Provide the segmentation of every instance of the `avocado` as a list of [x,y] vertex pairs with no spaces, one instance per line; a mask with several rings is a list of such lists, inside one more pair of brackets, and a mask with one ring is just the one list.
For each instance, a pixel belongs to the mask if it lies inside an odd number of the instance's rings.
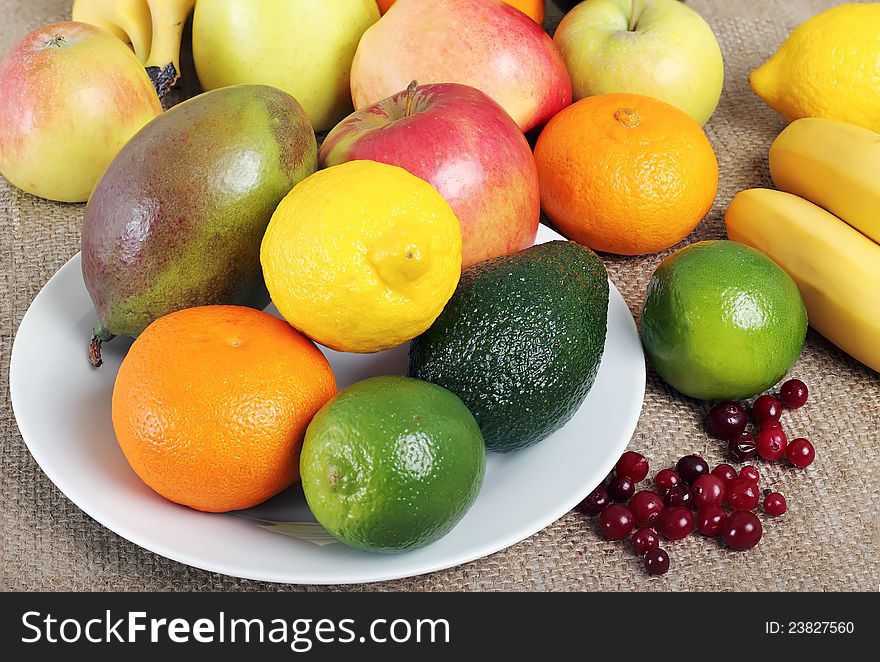
[[116,335],[137,335],[156,319],[177,310],[200,305],[238,303],[262,308],[268,303],[259,260],[260,243],[271,216],[281,199],[300,181],[314,172],[317,164],[316,137],[304,111],[293,97],[275,88],[262,85],[240,85],[204,93],[170,109],[146,125],[122,149],[97,184],[86,207],[82,235],[82,266],[84,279],[99,319],[90,348],[91,363],[100,365],[100,344]]
[[457,395],[472,412],[480,427],[488,450],[506,453],[533,445],[563,426],[574,415],[592,386],[602,357],[606,335],[609,286],[605,266],[591,250],[573,242],[553,241],[474,265],[463,272],[456,291],[434,324],[410,344],[409,376],[436,383]]

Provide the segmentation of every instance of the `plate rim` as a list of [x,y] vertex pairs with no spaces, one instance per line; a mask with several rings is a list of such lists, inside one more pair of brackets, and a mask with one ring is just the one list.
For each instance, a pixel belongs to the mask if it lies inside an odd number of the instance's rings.
[[[66,480],[40,450],[36,450],[28,440],[27,424],[22,421],[20,397],[13,378],[20,358],[20,331],[32,313],[34,304],[56,280],[65,277],[68,270],[74,269],[81,256],[79,251],[61,266],[43,286],[31,302],[16,329],[10,354],[9,381],[10,404],[22,440],[40,469],[65,498],[89,517],[114,534],[150,552],[182,564],[206,571],[248,580],[291,585],[343,585],[366,584],[404,579],[433,573],[466,564],[493,555],[521,542],[550,526],[575,507],[582,497],[562,500],[556,508],[549,511],[539,527],[533,530],[533,525],[512,529],[511,533],[478,546],[472,553],[456,557],[452,560],[426,564],[416,569],[408,569],[398,572],[392,570],[375,572],[366,577],[324,576],[317,573],[308,577],[281,576],[276,573],[243,571],[238,567],[232,571],[222,564],[180,553],[173,547],[120,525],[118,521],[110,523],[105,515],[81,504],[82,499],[74,498],[64,487]],[[638,397],[633,399],[628,418],[621,426],[622,452],[630,442],[637,426],[644,403],[646,380],[645,356],[640,346],[642,366],[637,375]],[[618,297],[628,314],[630,324],[639,332],[633,315],[618,289],[609,276],[610,297]],[[609,455],[608,466],[603,468],[601,475],[607,474],[616,463],[617,455]]]

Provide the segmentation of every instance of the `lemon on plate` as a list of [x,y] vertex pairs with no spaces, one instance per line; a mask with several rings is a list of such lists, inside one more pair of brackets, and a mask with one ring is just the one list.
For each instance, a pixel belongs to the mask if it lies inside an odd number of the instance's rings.
[[804,117],[825,117],[849,122],[880,132],[880,105],[877,100],[880,93],[880,3],[844,4],[819,14],[797,27],[769,60],[751,74],[749,81],[753,91],[789,122]]
[[279,312],[292,325],[321,344],[340,351],[365,353],[379,351],[405,343],[428,328],[440,313],[456,288],[461,273],[461,225],[448,204],[431,185],[398,167],[370,161],[353,161],[318,172],[299,183],[281,202],[272,217],[261,246],[261,260],[266,286]]

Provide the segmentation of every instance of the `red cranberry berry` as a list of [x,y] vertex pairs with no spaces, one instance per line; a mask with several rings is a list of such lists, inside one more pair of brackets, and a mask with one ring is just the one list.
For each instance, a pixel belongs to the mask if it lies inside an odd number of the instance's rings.
[[748,431],[744,431],[737,437],[729,441],[728,447],[728,451],[731,457],[737,462],[744,462],[753,459],[757,453],[757,445],[754,435]]
[[720,534],[727,517],[726,513],[720,506],[710,505],[699,510],[696,517],[696,522],[697,530],[702,534],[706,536],[713,537]]
[[773,396],[769,395],[762,395],[755,400],[752,406],[752,416],[759,422],[769,419],[779,420],[782,412],[782,406],[779,400]]
[[602,480],[601,486],[607,491],[608,487],[613,479],[617,476],[613,470]]
[[723,527],[722,536],[728,547],[738,551],[744,551],[757,545],[762,536],[762,526],[760,521],[754,513],[743,511],[735,511],[728,516]]
[[759,432],[757,440],[757,451],[759,456],[764,459],[770,461],[775,461],[780,459],[785,455],[787,443],[787,438],[784,432],[780,429],[770,429]]
[[757,506],[760,498],[758,486],[750,480],[745,478],[740,478],[731,482],[726,491],[726,500],[731,509],[741,511],[749,511],[754,510]]
[[624,506],[619,504],[611,504],[602,511],[599,518],[601,531],[606,538],[613,541],[621,540],[627,537],[632,530],[634,525],[632,513]]
[[662,498],[657,493],[647,490],[642,490],[635,493],[629,501],[628,507],[632,513],[636,525],[640,527],[647,527],[652,526],[664,508],[664,503]]
[[786,501],[783,495],[777,492],[772,492],[769,489],[765,492],[765,496],[763,506],[765,512],[769,515],[775,517],[785,514],[787,507]]
[[777,429],[781,430],[783,428],[779,420],[773,419],[766,419],[761,421],[758,427],[759,432],[770,429]]
[[649,470],[649,465],[647,460],[642,454],[631,451],[627,451],[621,456],[616,465],[616,471],[619,476],[625,476],[637,483],[645,479]]
[[739,476],[749,480],[756,484],[759,484],[760,476],[759,472],[756,467],[749,465],[744,465],[740,470]]
[[720,506],[724,503],[725,489],[725,484],[723,480],[716,476],[709,474],[704,474],[697,479],[691,487],[690,491],[691,497],[691,507],[699,510],[708,506]]
[[676,470],[684,482],[690,485],[694,483],[700,476],[709,473],[709,467],[707,462],[700,456],[693,454],[681,458],[676,465]]
[[721,439],[729,439],[734,437],[744,430],[748,421],[747,412],[735,401],[723,401],[713,406],[709,411],[706,423],[710,434]]
[[659,534],[653,528],[640,528],[631,536],[631,543],[634,551],[641,556],[653,549],[658,549],[660,542]]
[[605,489],[601,485],[593,490],[590,494],[581,501],[577,508],[582,513],[589,516],[594,516],[600,514],[605,507],[611,503],[610,497]]
[[815,458],[815,450],[813,445],[806,438],[796,438],[785,449],[786,457],[791,464],[798,468],[805,468],[812,464]]
[[780,391],[780,399],[785,407],[792,409],[796,409],[802,407],[806,402],[808,398],[808,389],[805,383],[796,379],[791,379],[782,384]]
[[694,519],[693,515],[689,509],[681,506],[673,506],[665,509],[660,515],[657,521],[659,531],[663,536],[669,540],[679,540],[688,536],[694,529]]
[[607,488],[607,491],[612,500],[618,502],[626,502],[632,497],[635,492],[635,486],[632,480],[626,476],[618,475],[612,479]]
[[649,575],[662,575],[669,571],[669,556],[663,549],[657,548],[647,552],[644,557],[644,564],[646,571]]
[[666,507],[675,506],[680,506],[688,508],[691,508],[692,502],[691,495],[687,487],[683,484],[679,484],[663,493],[663,500]]
[[726,484],[732,480],[736,479],[738,475],[735,469],[730,464],[723,463],[716,466],[711,472],[711,474],[719,478]]
[[681,484],[682,480],[678,473],[673,469],[667,468],[658,472],[654,479],[656,487],[662,492],[667,491]]

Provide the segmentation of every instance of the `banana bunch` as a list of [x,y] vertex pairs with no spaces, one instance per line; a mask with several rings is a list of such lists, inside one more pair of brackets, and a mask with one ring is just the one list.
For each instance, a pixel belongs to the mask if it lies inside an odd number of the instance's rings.
[[834,120],[806,118],[794,122],[782,132],[771,147],[769,160],[772,179],[781,190],[749,189],[736,195],[724,217],[729,238],[762,251],[788,272],[798,285],[807,308],[811,326],[850,355],[876,371],[880,371],[880,169],[880,135],[866,129]]
[[196,0],[74,0],[72,12],[73,20],[93,24],[106,30],[131,46],[145,67],[161,99],[175,84],[180,77],[180,62],[179,57],[183,30],[187,17],[193,9]]

